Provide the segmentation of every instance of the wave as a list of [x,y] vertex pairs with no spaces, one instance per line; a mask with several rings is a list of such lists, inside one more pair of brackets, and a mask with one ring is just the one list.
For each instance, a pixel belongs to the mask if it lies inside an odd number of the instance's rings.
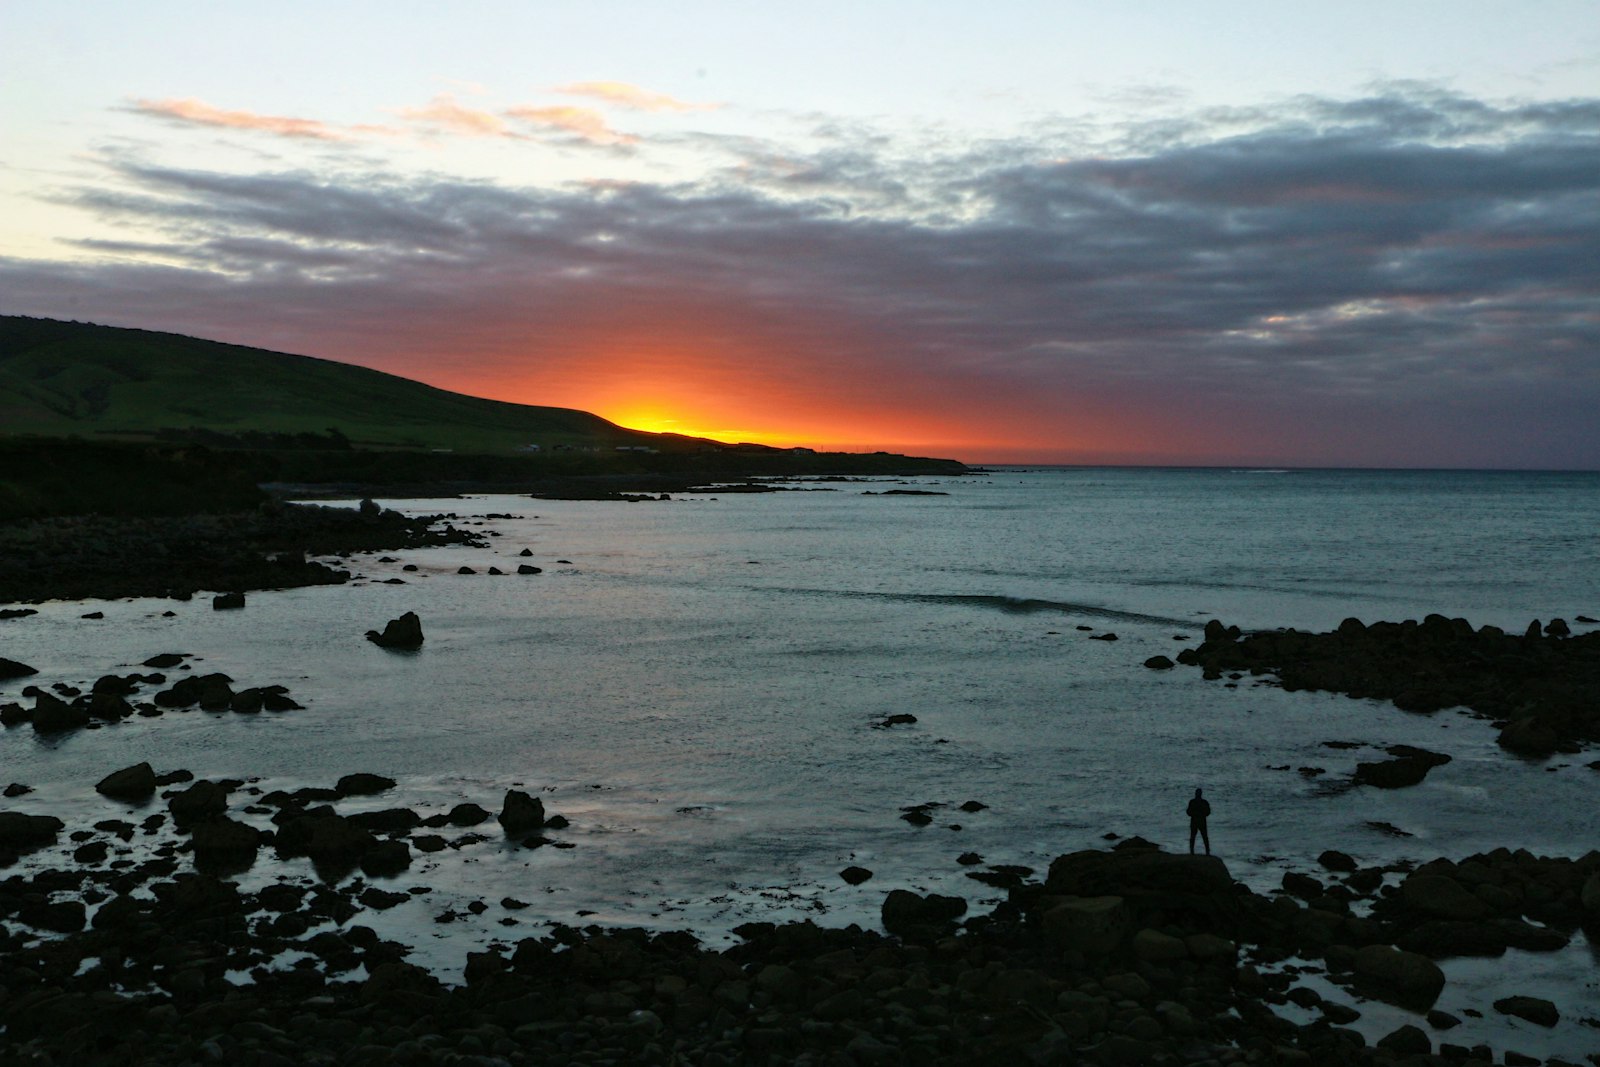
[[994,610],[1012,614],[1055,613],[1083,617],[1167,626],[1193,627],[1197,624],[1193,618],[1186,619],[1119,610],[1097,605],[994,594],[955,594],[790,588],[782,590],[767,590],[795,595],[834,597],[844,599],[868,599],[910,603],[938,604]]

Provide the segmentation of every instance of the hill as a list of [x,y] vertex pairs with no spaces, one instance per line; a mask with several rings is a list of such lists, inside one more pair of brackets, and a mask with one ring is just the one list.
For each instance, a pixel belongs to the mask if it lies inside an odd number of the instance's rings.
[[522,448],[649,446],[664,451],[695,451],[718,446],[704,440],[629,430],[587,412],[566,408],[520,405],[462,395],[378,371],[317,358],[278,353],[173,334],[14,316],[0,316],[0,433],[151,440],[160,437],[257,448],[301,444],[328,448],[342,437],[358,447],[504,454]]

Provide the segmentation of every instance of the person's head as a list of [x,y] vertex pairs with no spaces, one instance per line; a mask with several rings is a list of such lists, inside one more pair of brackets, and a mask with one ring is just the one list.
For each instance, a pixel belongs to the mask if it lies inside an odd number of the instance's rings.
[[1200,798],[1202,795],[1202,788],[1196,788],[1195,793],[1195,798]]

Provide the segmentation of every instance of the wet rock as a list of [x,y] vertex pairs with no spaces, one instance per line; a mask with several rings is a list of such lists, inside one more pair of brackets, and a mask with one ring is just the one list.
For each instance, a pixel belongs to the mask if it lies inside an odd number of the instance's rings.
[[375,795],[387,791],[395,786],[396,780],[379,775],[365,772],[358,772],[343,776],[336,782],[335,791],[340,797]]
[[9,799],[19,797],[32,792],[32,787],[19,783],[14,782],[7,785],[4,790],[0,790],[0,794]]
[[863,867],[851,865],[839,872],[842,879],[849,885],[860,885],[873,877],[873,872]]
[[391,877],[400,873],[410,866],[411,856],[409,847],[402,841],[391,840],[377,843],[362,854],[359,863],[362,871],[371,877]]
[[35,696],[35,705],[30,719],[35,730],[41,733],[58,733],[80,728],[88,724],[89,718],[86,709],[70,704],[40,689]]
[[1565,637],[1570,636],[1571,631],[1569,626],[1566,621],[1560,618],[1554,618],[1544,625],[1544,631],[1545,635],[1555,637]]
[[20,662],[0,657],[0,681],[9,680],[39,674],[36,669]]
[[419,617],[413,612],[408,611],[398,618],[389,621],[381,633],[371,630],[365,632],[366,639],[381,647],[404,650],[415,650],[420,648],[425,640]]
[[276,836],[275,847],[284,856],[304,855],[316,862],[339,868],[352,868],[359,863],[362,857],[378,843],[371,832],[336,814],[315,814],[292,818],[281,826]]
[[213,610],[235,610],[244,608],[246,604],[245,594],[241,592],[231,592],[214,596],[212,602]]
[[34,815],[11,811],[0,812],[0,849],[20,850],[52,844],[64,826],[63,821],[52,816]]
[[1093,640],[1108,642],[1114,642],[1119,640],[1118,635],[1113,632],[1105,632],[1107,633],[1091,635],[1090,639]]
[[1337,850],[1327,850],[1319,855],[1318,860],[1319,864],[1329,870],[1339,872],[1353,872],[1357,870],[1358,864],[1352,857],[1345,853]]
[[533,575],[542,573],[542,568],[532,565],[526,564],[522,564],[517,567],[517,574],[522,575]]
[[223,816],[196,822],[190,829],[196,862],[202,865],[248,865],[255,857],[259,848],[261,836],[260,831],[245,823]]
[[1544,757],[1553,754],[1559,748],[1559,740],[1554,730],[1534,717],[1523,717],[1512,722],[1501,731],[1497,739],[1499,746],[1514,754],[1532,757]]
[[917,716],[907,713],[897,713],[888,716],[874,724],[878,729],[900,725],[914,724],[918,722]]
[[1377,1047],[1399,1055],[1429,1055],[1433,1052],[1431,1041],[1425,1032],[1415,1025],[1405,1024],[1378,1040]]
[[476,803],[466,802],[455,805],[446,816],[449,824],[457,826],[470,826],[480,824],[491,817],[491,813]]
[[1175,665],[1174,661],[1165,655],[1155,655],[1145,660],[1143,665],[1148,668],[1155,670],[1165,670],[1172,669]]
[[173,792],[168,798],[168,806],[176,823],[180,826],[207,820],[223,815],[228,807],[228,790],[217,783],[201,779],[186,789]]
[[173,653],[162,653],[143,661],[142,665],[160,670],[167,670],[181,665],[187,654]]
[[143,762],[114,772],[101,779],[95,786],[95,790],[103,795],[116,799],[134,801],[145,799],[152,795],[156,788],[156,776],[149,762]]
[[506,792],[498,820],[504,831],[509,834],[517,834],[540,829],[546,825],[546,816],[542,800],[538,799],[523,791],[513,789]]
[[82,930],[86,924],[86,909],[83,901],[58,901],[27,904],[18,910],[17,919],[24,924],[33,928],[58,933],[71,933]]
[[1400,884],[1400,899],[1409,907],[1430,916],[1452,920],[1473,920],[1486,917],[1490,910],[1483,900],[1462,886],[1454,879],[1446,875],[1417,872],[1410,875]]
[[1380,999],[1406,1006],[1430,1007],[1444,987],[1445,977],[1438,965],[1424,956],[1379,944],[1358,948],[1353,959],[1353,968],[1359,987],[1364,988]]
[[1530,996],[1518,995],[1495,1000],[1494,1005],[1495,1009],[1503,1014],[1511,1015],[1545,1027],[1553,1027],[1559,1022],[1560,1014],[1555,1004],[1548,1000]]
[[935,894],[921,895],[905,890],[895,889],[886,896],[881,913],[884,929],[894,935],[905,937],[935,936],[966,912],[968,904],[963,898]]

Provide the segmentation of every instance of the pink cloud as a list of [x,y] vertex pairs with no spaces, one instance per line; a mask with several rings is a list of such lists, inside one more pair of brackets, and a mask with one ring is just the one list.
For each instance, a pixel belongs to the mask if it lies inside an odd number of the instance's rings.
[[503,119],[493,113],[460,105],[451,94],[438,94],[427,106],[397,109],[397,113],[407,120],[428,125],[446,132],[471,136],[488,136],[492,137],[515,136],[507,127]]
[[197,99],[135,100],[133,110],[139,113],[175,122],[225,128],[254,130],[292,138],[333,141],[348,140],[348,134],[317,120],[283,116],[263,115],[248,111],[219,109]]
[[650,91],[631,84],[612,81],[595,81],[574,83],[556,87],[553,91],[563,94],[590,97],[617,106],[638,110],[658,112],[675,112],[717,109],[721,104],[706,104],[685,102],[669,95]]
[[508,109],[505,114],[513,118],[538,126],[573,134],[591,143],[611,145],[636,143],[637,138],[612,129],[601,114],[589,108],[566,106],[534,107],[525,105]]

